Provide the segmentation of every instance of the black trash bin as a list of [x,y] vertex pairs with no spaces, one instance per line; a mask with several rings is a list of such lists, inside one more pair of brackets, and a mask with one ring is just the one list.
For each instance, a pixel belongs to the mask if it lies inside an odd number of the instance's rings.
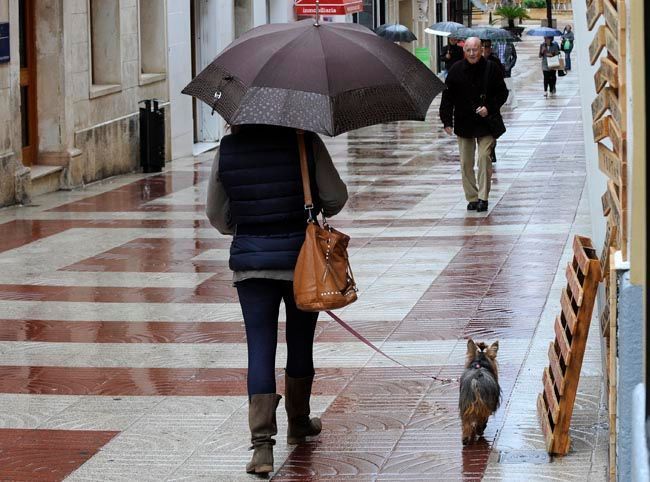
[[148,173],[162,171],[165,161],[165,138],[164,109],[159,107],[159,101],[156,99],[148,99],[139,102],[145,106],[140,108],[140,152],[141,158],[140,162],[143,172]]

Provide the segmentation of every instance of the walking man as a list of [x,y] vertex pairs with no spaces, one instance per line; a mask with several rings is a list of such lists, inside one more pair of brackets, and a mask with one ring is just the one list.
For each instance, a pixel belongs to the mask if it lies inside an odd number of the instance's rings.
[[[456,134],[459,147],[463,188],[468,202],[467,210],[488,211],[488,200],[491,184],[492,164],[490,156],[495,140],[491,127],[495,119],[500,120],[500,109],[507,99],[508,93],[501,70],[482,56],[480,38],[471,37],[466,40],[464,47],[465,59],[457,63],[450,69],[446,81],[447,88],[443,93],[440,108],[440,117],[447,135]],[[474,168],[475,162],[475,152],[478,146],[478,186]]]

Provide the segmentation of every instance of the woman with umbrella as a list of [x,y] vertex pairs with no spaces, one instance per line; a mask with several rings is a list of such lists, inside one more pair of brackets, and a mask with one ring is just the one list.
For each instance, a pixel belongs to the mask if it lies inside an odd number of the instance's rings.
[[549,89],[551,95],[555,95],[556,91],[556,83],[557,79],[556,70],[550,68],[548,64],[548,58],[558,56],[560,52],[559,45],[553,40],[555,36],[563,34],[559,30],[546,27],[538,27],[528,31],[528,35],[544,37],[544,42],[540,44],[539,53],[539,58],[541,58],[541,64],[543,75],[544,97],[548,97]]
[[[279,307],[283,300],[286,308],[287,361],[285,383],[285,407],[288,419],[287,443],[300,444],[321,432],[321,420],[310,417],[310,400],[314,371],[312,349],[317,313],[305,313],[296,308],[293,293],[293,271],[305,234],[306,222],[321,210],[326,216],[338,213],[347,199],[347,192],[316,132],[332,136],[365,126],[399,120],[423,120],[433,99],[444,86],[426,66],[403,48],[385,41],[363,26],[342,23],[324,24],[306,20],[292,23],[264,25],[248,32],[231,44],[182,91],[207,103],[234,127],[232,135],[223,138],[211,177],[207,209],[210,220],[221,232],[234,234],[229,260],[243,313],[248,353],[248,372],[249,418],[253,455],[245,471],[265,475],[273,470],[273,447],[277,431],[276,412],[281,396],[276,393],[275,364]],[[308,206],[304,203],[300,164],[307,164],[314,203]]]

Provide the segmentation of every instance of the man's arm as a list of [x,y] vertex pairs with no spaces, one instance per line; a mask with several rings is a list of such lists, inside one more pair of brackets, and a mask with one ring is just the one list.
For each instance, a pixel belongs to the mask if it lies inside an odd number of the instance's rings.
[[448,85],[447,85],[442,94],[441,102],[439,110],[439,115],[444,128],[453,127],[453,117],[454,107],[452,95]]
[[492,68],[491,79],[491,88],[488,97],[488,113],[492,113],[498,111],[508,98],[509,92],[505,83],[504,78],[500,70],[500,69]]

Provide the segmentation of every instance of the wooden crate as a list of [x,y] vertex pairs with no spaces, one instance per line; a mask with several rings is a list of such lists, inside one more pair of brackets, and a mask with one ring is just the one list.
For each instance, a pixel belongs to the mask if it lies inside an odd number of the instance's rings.
[[555,339],[549,346],[549,366],[545,368],[542,379],[543,389],[537,400],[537,408],[541,427],[545,437],[547,451],[552,454],[561,455],[568,453],[570,445],[569,430],[592,313],[598,285],[602,277],[601,266],[591,241],[588,237],[576,236],[573,245],[574,255],[566,270],[567,286],[561,291],[561,311],[554,324]]

